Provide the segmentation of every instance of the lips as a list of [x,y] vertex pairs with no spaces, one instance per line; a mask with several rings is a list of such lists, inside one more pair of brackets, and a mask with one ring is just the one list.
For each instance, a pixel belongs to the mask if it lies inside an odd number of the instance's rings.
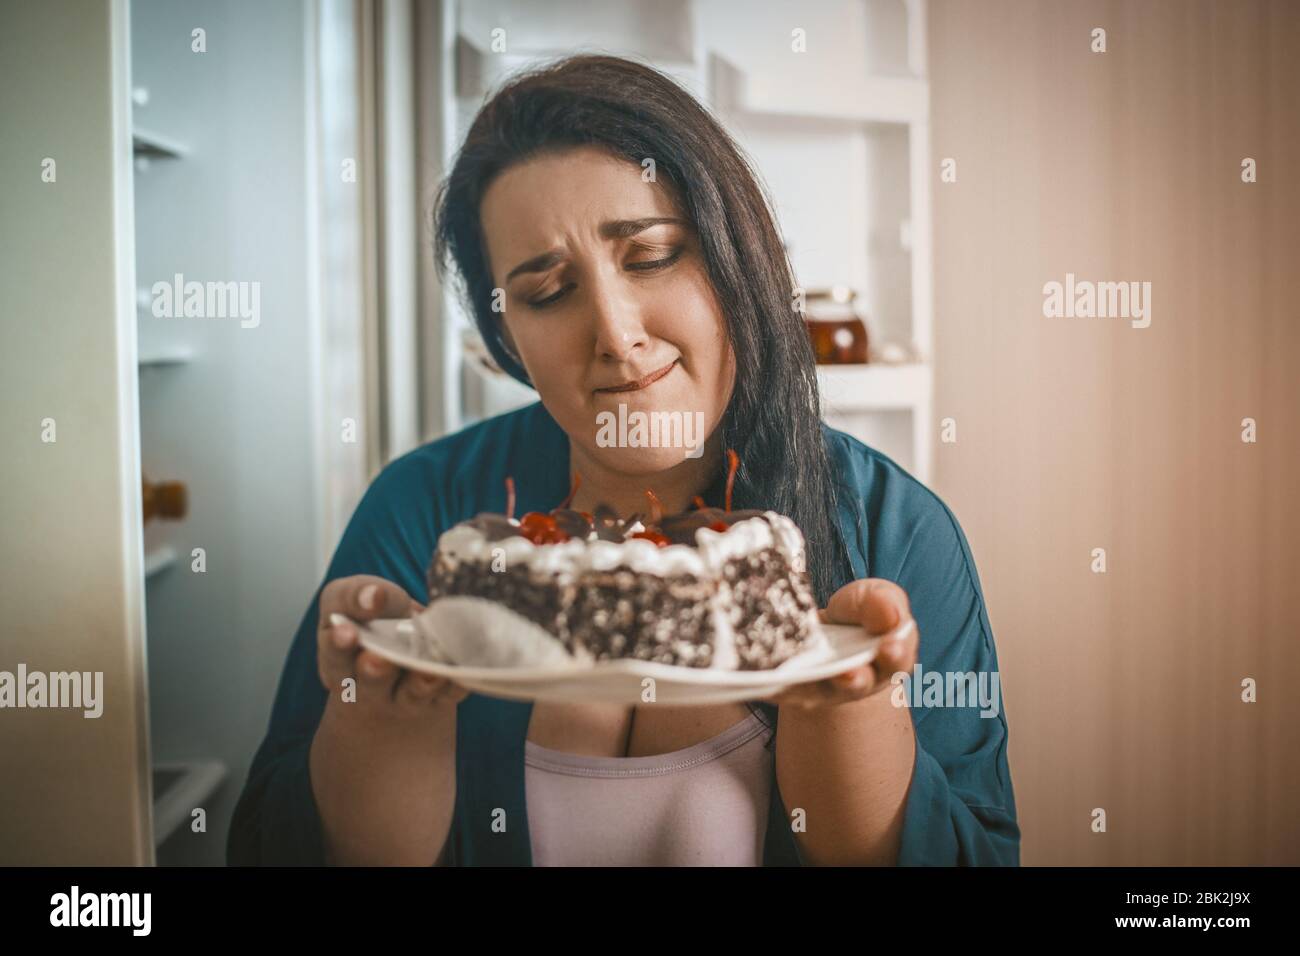
[[639,379],[612,386],[594,389],[597,392],[616,393],[636,391],[647,387],[667,375],[677,365],[679,360],[674,360],[672,363]]

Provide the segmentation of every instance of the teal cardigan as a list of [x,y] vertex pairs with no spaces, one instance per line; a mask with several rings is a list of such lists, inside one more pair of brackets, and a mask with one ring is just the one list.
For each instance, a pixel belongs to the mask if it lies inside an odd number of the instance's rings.
[[[569,492],[569,439],[539,402],[419,447],[388,464],[369,487],[340,541],[324,580],[367,573],[392,580],[422,604],[427,600],[425,571],[441,532],[481,511],[504,511],[504,478],[512,474],[518,494],[517,513],[549,510]],[[855,491],[839,504],[839,520],[856,578],[881,577],[897,582],[907,591],[920,633],[919,660],[924,672],[997,672],[997,657],[982,592],[969,546],[955,517],[939,498],[887,457],[843,433],[825,427],[832,463],[842,484]],[[1005,707],[983,718],[978,706],[920,706],[909,693],[917,743],[901,843],[900,865],[1019,865],[1019,832],[1008,764]],[[319,588],[292,642],[272,710],[268,732],[256,754],[231,822],[226,851],[230,865],[324,865],[322,826],[309,779],[309,749],[327,700],[316,665]],[[525,799],[524,750],[532,704],[471,694],[457,708],[457,796],[450,834],[450,865],[532,865]],[[774,773],[763,865],[800,865],[801,860]],[[494,810],[505,809],[505,832],[493,831]]]

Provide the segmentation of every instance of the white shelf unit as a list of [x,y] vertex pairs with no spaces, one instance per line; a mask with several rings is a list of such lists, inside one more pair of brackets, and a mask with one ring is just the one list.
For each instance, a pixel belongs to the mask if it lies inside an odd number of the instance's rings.
[[677,78],[699,93],[704,61],[693,0],[621,0],[617,3],[592,4],[585,0],[549,0],[544,4],[523,3],[518,0],[464,0],[456,5],[456,91],[465,106],[475,107],[499,82],[520,69],[584,51],[636,57]]
[[[487,94],[504,79],[522,68],[562,58],[579,51],[573,50],[536,50],[496,54],[485,49],[477,39],[458,34],[456,48],[457,76],[456,81],[457,97],[468,101]],[[702,75],[699,64],[693,60],[661,59],[644,57],[647,63],[675,78],[688,88],[697,89]]]
[[[845,285],[855,290],[873,344],[871,365],[818,368],[826,420],[897,460],[923,482],[930,480],[932,453],[932,267],[926,0],[828,0],[799,9],[797,17],[780,5],[755,5],[739,0],[642,0],[591,7],[565,0],[542,9],[516,0],[461,1],[453,13],[455,102],[449,106],[445,160],[449,165],[479,105],[502,80],[520,69],[575,52],[597,50],[638,58],[677,78],[712,110],[750,157],[771,194],[801,285],[806,289]],[[453,355],[462,422],[498,413],[530,399],[533,394],[473,357],[462,341],[471,322],[448,297],[444,340]],[[884,345],[901,348],[912,364],[877,363]],[[809,53],[793,53],[790,33],[795,25],[805,30]],[[493,53],[494,29],[504,30],[505,51]]]
[[891,365],[865,365],[821,366],[818,371],[824,399],[827,404],[846,411],[875,410],[903,410],[915,408],[927,401],[933,385],[931,367],[921,364]]
[[[870,334],[872,365],[819,367],[825,420],[895,459],[924,483],[931,479],[933,431],[932,257],[928,80],[925,0],[847,0],[800,10],[809,53],[786,53],[771,36],[787,22],[777,13],[752,25],[758,36],[707,29],[706,39],[723,38],[710,49],[708,70],[713,109],[754,162],[772,194],[799,283],[804,289],[849,286]],[[878,361],[886,346],[909,357],[909,364],[888,364]],[[705,3],[717,23],[718,3]]]
[[[823,404],[823,413],[827,422],[877,448],[896,460],[923,482],[928,481],[931,465],[933,373],[931,366],[921,363],[906,365],[883,365],[820,366],[818,372]],[[911,450],[911,461],[905,458],[900,448]]]

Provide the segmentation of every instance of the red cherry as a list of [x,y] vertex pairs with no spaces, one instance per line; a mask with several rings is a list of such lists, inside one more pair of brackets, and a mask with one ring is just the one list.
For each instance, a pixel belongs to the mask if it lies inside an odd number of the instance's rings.
[[709,529],[719,532],[726,532],[729,527],[725,522],[719,520],[708,525]]
[[555,520],[552,516],[538,512],[528,512],[520,521],[520,534],[535,544],[560,543],[569,540],[568,536],[557,528]]
[[659,547],[663,547],[667,546],[671,543],[669,539],[661,533],[653,531],[641,531],[633,534],[629,537],[652,541]]

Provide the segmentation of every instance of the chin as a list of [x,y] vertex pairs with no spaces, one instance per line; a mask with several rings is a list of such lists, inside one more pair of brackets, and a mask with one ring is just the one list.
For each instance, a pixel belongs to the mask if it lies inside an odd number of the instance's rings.
[[649,476],[661,473],[680,465],[687,459],[687,449],[682,447],[602,447],[593,442],[588,448],[588,453],[607,468],[630,475]]

